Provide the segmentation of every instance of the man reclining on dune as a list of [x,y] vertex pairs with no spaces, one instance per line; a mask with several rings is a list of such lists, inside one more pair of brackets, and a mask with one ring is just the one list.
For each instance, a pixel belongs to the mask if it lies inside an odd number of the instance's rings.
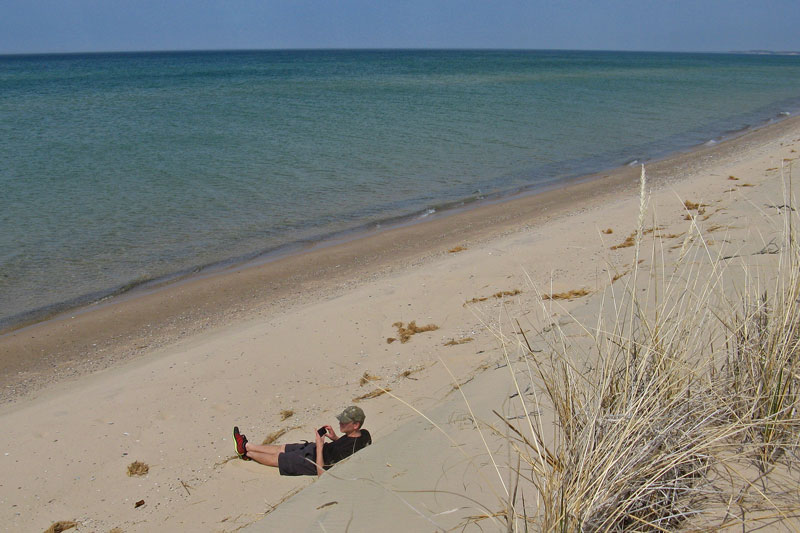
[[[320,475],[336,463],[371,444],[371,437],[368,431],[361,428],[365,419],[364,411],[356,406],[349,406],[337,416],[342,436],[338,436],[330,425],[323,426],[315,434],[315,443],[308,442],[280,445],[257,445],[250,442],[239,431],[238,427],[234,427],[233,434],[237,455],[243,460],[254,460],[261,464],[278,468],[281,475],[295,476],[300,475]],[[324,443],[324,437],[328,437],[332,441]]]

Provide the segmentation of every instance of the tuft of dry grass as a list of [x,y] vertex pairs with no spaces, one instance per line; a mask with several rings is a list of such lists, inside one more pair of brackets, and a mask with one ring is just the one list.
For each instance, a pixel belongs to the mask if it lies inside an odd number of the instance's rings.
[[456,253],[467,250],[467,248],[462,246],[457,246],[447,251],[450,253]]
[[149,471],[149,467],[145,462],[135,461],[127,467],[127,474],[129,477],[136,476],[141,476],[146,475]]
[[387,338],[387,343],[391,344],[393,342],[399,339],[401,343],[405,343],[409,341],[412,336],[420,333],[438,330],[438,326],[434,324],[430,324],[423,326],[417,326],[416,321],[410,321],[407,326],[404,326],[403,322],[397,322],[392,325],[393,327],[397,328],[398,334],[398,338]]
[[280,420],[283,421],[293,416],[295,413],[294,411],[290,409],[286,409],[279,412]]
[[463,344],[470,342],[474,340],[472,337],[465,337],[457,340],[456,339],[452,339],[443,344],[445,345],[443,346],[453,346]]
[[382,395],[391,390],[389,387],[384,389],[376,389],[368,393],[359,396],[352,399],[352,401],[357,403],[363,400],[376,398]]
[[613,233],[613,229],[609,228],[602,230],[603,235],[604,234],[611,234]]
[[731,174],[728,178],[728,180],[738,180],[740,179],[732,175]]
[[574,289],[567,292],[556,293],[550,294],[546,294],[542,295],[542,300],[570,300],[588,295],[591,292],[584,288],[579,289]]
[[44,531],[44,533],[60,533],[66,530],[77,527],[78,523],[73,521],[57,521],[52,524],[49,528]]
[[755,185],[748,183],[742,183],[735,186],[740,187],[754,187]]

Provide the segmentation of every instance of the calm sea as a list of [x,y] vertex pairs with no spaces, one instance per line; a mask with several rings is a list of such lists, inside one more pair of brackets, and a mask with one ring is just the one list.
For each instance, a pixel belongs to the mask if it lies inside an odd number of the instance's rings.
[[681,150],[800,111],[800,57],[698,54],[531,51],[246,51],[221,52],[0,56],[0,328],[143,284],[316,241],[340,232],[416,217],[491,195],[512,193],[569,177]]

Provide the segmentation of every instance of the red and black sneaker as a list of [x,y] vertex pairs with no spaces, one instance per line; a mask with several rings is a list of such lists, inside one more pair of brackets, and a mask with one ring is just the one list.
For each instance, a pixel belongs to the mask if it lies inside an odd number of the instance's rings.
[[241,459],[250,460],[247,456],[246,444],[248,441],[245,435],[244,435],[239,432],[239,429],[236,425],[233,429],[233,440],[234,438],[236,452],[239,458]]

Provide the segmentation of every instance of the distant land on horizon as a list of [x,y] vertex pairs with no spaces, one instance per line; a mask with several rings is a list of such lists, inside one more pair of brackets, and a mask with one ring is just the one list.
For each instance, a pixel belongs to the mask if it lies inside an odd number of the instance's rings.
[[800,51],[783,51],[761,50],[745,50],[747,51],[733,52],[731,53],[738,53],[760,55],[800,55]]
[[780,51],[761,49],[717,51],[670,51],[636,50],[593,49],[525,48],[442,48],[438,47],[424,48],[379,48],[232,48],[204,49],[198,48],[145,50],[100,50],[33,52],[7,53],[0,51],[0,57],[28,56],[69,55],[136,54],[161,53],[193,53],[226,52],[279,51],[512,51],[567,52],[609,52],[701,54],[705,53],[716,54],[784,55],[799,56],[800,52],[790,50]]

